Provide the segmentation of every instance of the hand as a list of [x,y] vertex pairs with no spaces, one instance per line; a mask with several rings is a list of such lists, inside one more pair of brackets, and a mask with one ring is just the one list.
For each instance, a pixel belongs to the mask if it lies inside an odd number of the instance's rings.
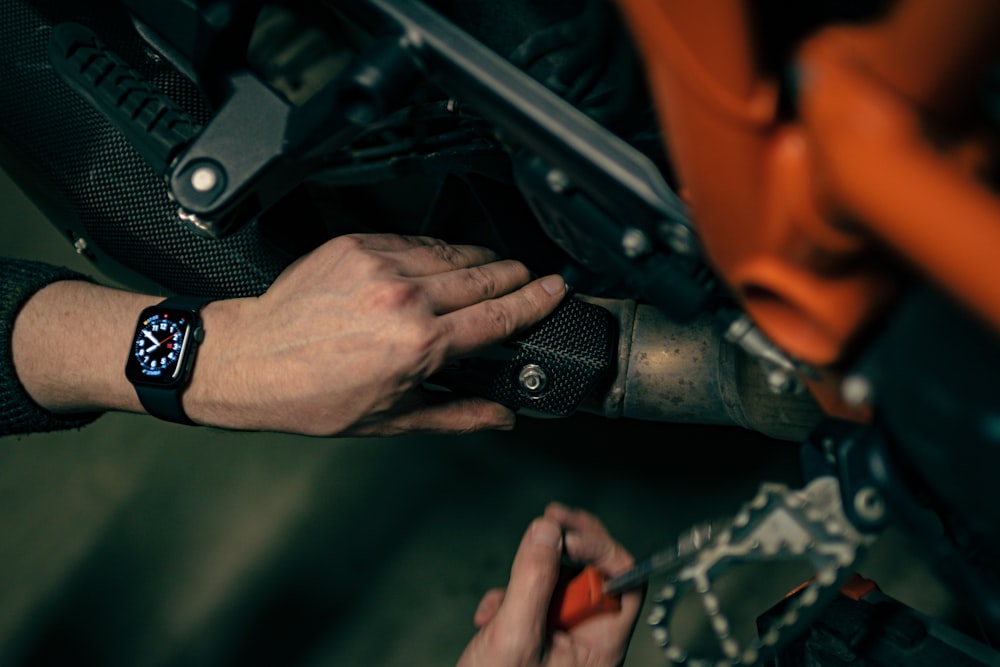
[[514,412],[494,402],[422,389],[424,380],[450,362],[507,339],[552,312],[565,295],[565,284],[558,275],[531,281],[528,269],[517,261],[499,260],[492,251],[476,246],[454,246],[431,238],[376,234],[338,236],[287,268],[262,297],[215,302],[203,311],[205,337],[183,405],[194,421],[226,428],[281,431],[318,435],[386,436],[416,432],[456,433],[513,428]]
[[528,528],[515,556],[507,589],[493,589],[485,594],[474,615],[474,623],[479,630],[460,657],[457,667],[613,667],[623,660],[642,602],[643,593],[635,591],[623,594],[619,611],[603,613],[590,618],[568,631],[549,632],[546,626],[550,601],[558,580],[563,552],[572,560],[594,565],[609,577],[624,573],[634,565],[633,557],[607,531],[601,522],[591,514],[553,503]]

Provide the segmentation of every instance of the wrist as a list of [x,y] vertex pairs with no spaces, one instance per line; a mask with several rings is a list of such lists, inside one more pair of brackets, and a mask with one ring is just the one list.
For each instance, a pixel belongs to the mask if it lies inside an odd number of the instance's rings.
[[225,428],[240,429],[253,427],[248,415],[253,412],[250,399],[252,391],[249,378],[243,375],[247,357],[240,351],[242,347],[240,334],[244,328],[240,323],[249,299],[238,298],[213,301],[201,309],[201,321],[204,334],[191,375],[190,382],[180,398],[185,412],[194,423]]
[[175,295],[141,311],[135,329],[125,367],[125,376],[133,386],[141,404],[150,415],[166,421],[188,425],[195,425],[182,406],[182,396],[188,387],[204,334],[201,311],[213,299],[206,297]]

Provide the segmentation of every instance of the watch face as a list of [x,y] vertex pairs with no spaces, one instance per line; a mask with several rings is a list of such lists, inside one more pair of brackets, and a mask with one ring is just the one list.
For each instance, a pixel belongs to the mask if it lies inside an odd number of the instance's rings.
[[189,312],[154,306],[143,311],[136,329],[132,344],[132,349],[126,367],[126,374],[130,380],[147,384],[170,385],[182,379],[186,358],[194,328]]

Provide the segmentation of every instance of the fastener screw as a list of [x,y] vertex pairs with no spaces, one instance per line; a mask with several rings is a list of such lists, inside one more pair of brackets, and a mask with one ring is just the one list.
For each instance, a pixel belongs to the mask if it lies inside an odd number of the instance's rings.
[[548,379],[547,374],[543,368],[536,364],[526,364],[521,370],[518,377],[519,384],[524,391],[530,394],[537,394],[544,390],[548,383]]

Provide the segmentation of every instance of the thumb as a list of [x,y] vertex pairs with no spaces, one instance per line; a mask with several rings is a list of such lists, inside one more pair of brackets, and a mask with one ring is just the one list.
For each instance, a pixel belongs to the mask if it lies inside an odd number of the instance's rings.
[[521,636],[517,639],[522,642],[536,642],[539,650],[545,635],[549,605],[559,576],[563,549],[562,527],[552,519],[541,517],[534,520],[523,537],[512,565],[510,578],[503,602],[496,616],[497,623],[503,623],[505,631],[516,636],[531,632],[532,636]]

